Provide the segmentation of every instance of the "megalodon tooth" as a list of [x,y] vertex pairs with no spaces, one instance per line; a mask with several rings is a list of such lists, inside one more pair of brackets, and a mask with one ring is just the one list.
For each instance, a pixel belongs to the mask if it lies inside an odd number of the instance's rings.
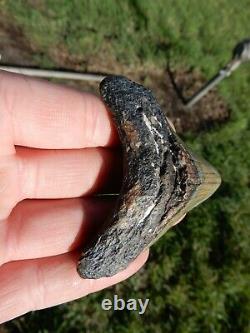
[[150,246],[171,227],[177,223],[193,208],[213,194],[220,184],[221,180],[219,174],[209,163],[198,157],[189,149],[185,145],[177,135],[164,114],[152,93],[149,89],[122,76],[107,76],[100,84],[100,93],[103,100],[110,111],[118,131],[123,151],[123,184],[115,207],[112,216],[106,220],[101,229],[84,247],[77,268],[79,275],[84,278],[95,279],[112,276],[125,268],[146,248]]

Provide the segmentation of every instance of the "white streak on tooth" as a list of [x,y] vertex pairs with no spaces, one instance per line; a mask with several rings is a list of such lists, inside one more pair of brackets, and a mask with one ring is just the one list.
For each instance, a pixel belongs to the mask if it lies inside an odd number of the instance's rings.
[[151,132],[153,132],[160,138],[162,145],[164,142],[164,138],[163,134],[158,131],[155,126],[151,126],[151,124],[156,125],[156,124],[161,126],[159,127],[162,127],[162,125],[158,120],[156,117],[150,117],[151,121],[152,122],[150,123],[149,120],[145,114],[143,114],[143,117],[146,124],[149,129],[150,127]]
[[164,141],[163,135],[154,127],[153,130],[161,139],[162,144]]
[[149,131],[153,138],[155,147],[157,152],[158,155],[159,153],[159,148],[157,143],[154,139],[153,133],[154,127],[153,129],[149,120],[145,114],[143,114],[143,119],[147,128],[149,129]]
[[152,128],[151,124],[149,120],[145,114],[144,112],[143,115],[143,119],[146,125],[152,134]]
[[151,212],[155,206],[155,203],[152,204],[152,205],[147,208],[142,218],[138,221],[138,225],[146,219],[147,217]]

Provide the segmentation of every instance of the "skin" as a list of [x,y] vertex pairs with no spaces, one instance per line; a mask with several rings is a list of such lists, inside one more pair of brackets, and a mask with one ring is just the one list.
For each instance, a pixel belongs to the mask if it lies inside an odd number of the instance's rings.
[[93,95],[43,81],[0,71],[0,256],[0,323],[4,322],[30,311],[41,309],[73,300],[115,284],[134,274],[145,262],[148,256],[148,251],[143,252],[127,269],[110,278],[102,278],[97,280],[81,279],[76,272],[76,265],[79,255],[79,248],[91,231],[93,233],[113,208],[113,200],[92,196],[102,191],[114,191],[119,183],[120,157],[117,147],[119,143],[117,134],[108,112],[101,100]]

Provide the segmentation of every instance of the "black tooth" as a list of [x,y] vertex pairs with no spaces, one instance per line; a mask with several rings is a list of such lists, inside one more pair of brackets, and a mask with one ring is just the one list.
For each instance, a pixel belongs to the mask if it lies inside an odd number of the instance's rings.
[[204,179],[201,170],[200,165],[183,144],[171,127],[150,90],[122,76],[108,76],[100,83],[100,93],[105,103],[109,106],[120,137],[123,148],[124,172],[124,179],[122,189],[112,216],[105,222],[101,231],[84,246],[78,267],[79,276],[87,278],[97,278],[111,276],[122,270],[159,236],[167,227],[172,225],[172,220],[178,214],[187,212],[192,197]]

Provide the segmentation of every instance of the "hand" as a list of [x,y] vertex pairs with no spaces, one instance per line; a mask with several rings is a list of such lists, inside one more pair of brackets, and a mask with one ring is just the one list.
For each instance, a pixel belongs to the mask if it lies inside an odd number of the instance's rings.
[[147,259],[148,251],[142,254],[124,271],[110,278],[103,278],[96,280],[81,279],[76,272],[76,265],[79,254],[79,247],[97,224],[103,221],[112,208],[112,201],[91,197],[90,195],[108,187],[112,190],[112,180],[119,166],[119,157],[111,147],[119,142],[108,112],[100,99],[92,95],[54,84],[0,71],[0,282],[0,322],[4,322],[29,311],[48,307],[78,298],[99,290],[125,279],[135,273]]

